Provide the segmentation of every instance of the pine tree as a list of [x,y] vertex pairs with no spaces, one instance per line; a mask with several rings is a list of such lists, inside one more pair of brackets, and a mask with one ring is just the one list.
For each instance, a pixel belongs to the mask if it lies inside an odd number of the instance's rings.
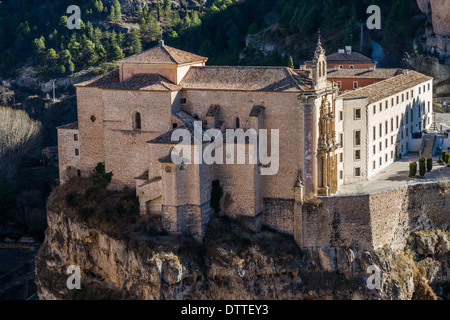
[[75,66],[73,62],[71,61],[69,61],[68,64],[68,69],[73,75],[74,69],[75,71]]
[[121,48],[117,45],[117,44],[113,46],[113,48],[111,56],[112,60],[119,60],[123,58],[124,56],[124,54]]
[[289,57],[288,67],[292,69],[294,69],[294,64],[292,56]]
[[121,6],[119,1],[117,0],[115,0],[114,5],[115,15],[117,20],[120,21],[122,20]]
[[142,52],[142,46],[140,33],[138,29],[134,29],[130,34],[130,51],[132,54],[136,54]]
[[110,9],[109,20],[112,21],[116,20],[116,15],[114,6],[111,6]]

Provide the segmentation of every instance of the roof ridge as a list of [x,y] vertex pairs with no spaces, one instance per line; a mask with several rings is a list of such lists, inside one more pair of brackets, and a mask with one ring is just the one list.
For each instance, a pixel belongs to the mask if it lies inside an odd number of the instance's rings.
[[[165,45],[161,45],[161,46],[168,55],[172,61],[178,64],[179,64],[179,62],[175,60],[175,59],[168,50],[167,50]],[[177,48],[172,48],[174,49],[175,49]],[[173,47],[169,47],[171,48]]]

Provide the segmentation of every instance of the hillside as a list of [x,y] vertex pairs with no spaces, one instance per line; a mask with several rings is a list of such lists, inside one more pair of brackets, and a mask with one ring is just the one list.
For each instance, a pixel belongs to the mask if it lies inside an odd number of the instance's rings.
[[[370,54],[369,38],[373,38],[382,43],[393,64],[398,63],[404,52],[410,52],[413,48],[408,44],[424,24],[424,19],[416,19],[419,9],[415,0],[390,1],[386,0],[365,0],[361,1],[343,0],[293,0],[287,1],[261,0],[212,0],[201,6],[197,1],[189,5],[184,1],[175,1],[85,0],[77,2],[81,9],[81,30],[69,30],[66,26],[67,17],[66,8],[72,3],[67,0],[37,2],[29,0],[0,1],[0,39],[11,39],[0,43],[0,77],[14,76],[17,68],[26,65],[35,67],[44,78],[66,76],[90,66],[100,66],[103,71],[108,67],[104,64],[138,52],[151,46],[163,36],[166,43],[210,57],[210,64],[282,64],[287,64],[288,55],[293,55],[295,61],[309,59],[312,53],[317,31],[321,28],[326,50],[333,51],[345,45],[352,45],[360,49],[360,23],[367,19],[366,8],[373,3],[382,7],[383,27],[380,31],[366,32],[362,49],[364,53]],[[246,46],[246,36],[268,32],[274,45],[274,54],[255,60],[250,49],[245,54],[246,59],[240,59],[240,54]]]
[[[48,227],[45,241],[36,260],[36,280],[40,299],[150,299],[154,300],[193,299],[249,300],[262,299],[305,300],[332,299],[449,299],[448,280],[448,269],[450,244],[449,232],[437,229],[414,231],[410,236],[404,251],[397,252],[388,246],[375,251],[362,248],[325,246],[314,248],[299,248],[292,237],[270,230],[255,233],[247,229],[238,221],[222,216],[215,217],[209,224],[204,241],[200,244],[189,238],[162,232],[159,219],[140,216],[133,204],[134,191],[112,192],[90,179],[78,178],[58,188],[52,193],[48,205]],[[70,291],[65,285],[67,277],[65,267],[73,264],[79,266],[82,271],[82,289]],[[366,285],[368,276],[367,269],[372,263],[381,267],[382,287],[378,290],[371,290]]]

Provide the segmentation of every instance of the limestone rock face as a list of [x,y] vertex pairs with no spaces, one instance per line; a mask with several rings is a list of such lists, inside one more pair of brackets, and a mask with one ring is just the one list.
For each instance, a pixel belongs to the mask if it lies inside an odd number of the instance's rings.
[[[159,243],[144,249],[142,246],[116,239],[67,216],[48,210],[48,228],[45,241],[36,259],[36,279],[39,299],[96,299],[103,297],[118,299],[328,299],[411,299],[415,293],[417,268],[412,257],[386,248],[374,251],[345,247],[292,248],[284,249],[291,242],[280,244],[275,251],[267,251],[264,246],[251,246],[243,252],[227,242],[186,254],[173,249],[176,245]],[[414,248],[422,258],[418,265],[423,273],[419,279],[426,279],[420,285],[432,293],[427,281],[434,285],[438,291],[449,283],[449,232],[420,232],[413,236]],[[69,265],[78,265],[81,270],[81,290],[69,290],[66,285],[68,276],[66,270]],[[367,269],[375,264],[380,270],[380,288],[369,289],[368,284],[372,275]],[[426,258],[430,254],[440,258]],[[79,292],[85,294],[81,298]]]
[[433,26],[434,33],[441,36],[450,36],[450,5],[448,0],[417,0],[417,2],[419,9],[430,18]]
[[450,5],[448,0],[430,0],[432,15],[432,22],[434,31],[437,35],[446,36],[450,36]]

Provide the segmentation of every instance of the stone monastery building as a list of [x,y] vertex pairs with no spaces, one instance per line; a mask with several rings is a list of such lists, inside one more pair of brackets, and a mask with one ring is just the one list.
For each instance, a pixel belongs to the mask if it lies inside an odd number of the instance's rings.
[[[285,67],[239,67],[205,66],[207,58],[166,46],[162,41],[156,47],[118,62],[118,69],[107,74],[76,85],[77,95],[78,121],[58,128],[58,141],[61,184],[73,176],[89,176],[98,162],[105,162],[106,172],[113,171],[111,188],[135,187],[141,205],[141,214],[161,214],[164,227],[167,231],[191,234],[200,240],[213,211],[210,204],[213,181],[218,180],[223,190],[221,210],[230,216],[239,217],[255,230],[265,225],[293,235],[301,245],[302,233],[301,215],[304,196],[311,193],[321,196],[328,196],[336,193],[341,185],[361,179],[369,179],[400,156],[419,147],[413,140],[413,135],[429,127],[431,123],[432,78],[416,72],[405,70],[389,78],[356,90],[347,91],[340,95],[338,86],[327,79],[327,60],[319,39],[310,70],[295,70]],[[202,131],[212,128],[223,129],[268,129],[268,142],[272,141],[271,129],[279,129],[279,166],[276,175],[261,175],[261,169],[268,165],[259,163],[233,164],[177,164],[172,162],[171,150],[179,142],[170,140],[175,129],[187,129],[194,138],[194,121],[202,121]],[[204,148],[213,142],[192,143],[192,150],[198,153],[199,144]],[[248,154],[251,146],[245,141],[246,148]]]

